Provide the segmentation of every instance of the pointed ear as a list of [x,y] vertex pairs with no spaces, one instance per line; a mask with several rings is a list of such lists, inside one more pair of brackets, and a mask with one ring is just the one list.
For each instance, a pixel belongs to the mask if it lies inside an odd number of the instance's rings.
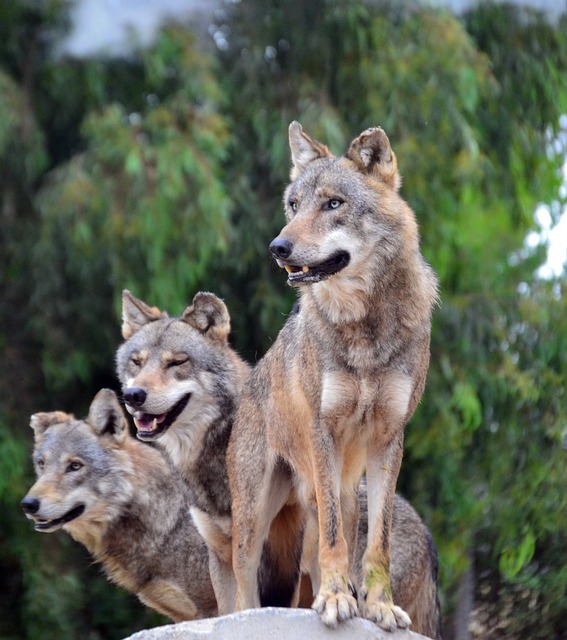
[[303,132],[302,126],[297,121],[293,121],[289,126],[289,143],[291,151],[291,159],[293,165],[290,176],[292,181],[296,179],[310,162],[319,158],[328,157],[332,157],[332,154],[326,146],[313,139]]
[[125,417],[116,395],[111,389],[102,389],[97,394],[93,400],[89,409],[89,413],[86,421],[98,436],[110,435],[120,442],[124,440],[128,431]]
[[124,290],[122,294],[122,335],[124,339],[128,339],[145,325],[151,322],[167,316],[167,312],[162,312],[156,307],[151,307],[134,296],[129,290]]
[[397,159],[390,145],[389,139],[383,129],[379,127],[374,127],[366,130],[353,140],[346,156],[357,164],[361,171],[369,173],[397,191],[401,185],[401,178],[398,172]]
[[226,343],[230,330],[230,317],[226,306],[223,301],[213,294],[206,292],[198,292],[193,299],[193,304],[184,311],[182,320],[186,322],[207,336],[215,340]]
[[49,427],[59,424],[65,424],[73,420],[74,420],[74,415],[59,411],[55,411],[53,412],[41,412],[32,415],[30,419],[30,426],[34,432],[34,439],[37,444],[42,439],[45,432]]

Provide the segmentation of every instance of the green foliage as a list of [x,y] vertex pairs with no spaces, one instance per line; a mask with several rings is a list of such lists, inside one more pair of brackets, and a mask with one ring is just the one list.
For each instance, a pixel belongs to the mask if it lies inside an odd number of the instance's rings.
[[119,339],[119,299],[122,288],[173,313],[181,312],[198,289],[209,289],[225,298],[233,319],[235,345],[252,361],[270,346],[295,298],[266,248],[283,224],[281,198],[290,168],[286,126],[295,119],[338,154],[365,126],[383,125],[393,143],[404,179],[403,193],[418,215],[424,253],[440,275],[442,306],[435,312],[431,365],[425,397],[409,427],[399,486],[424,516],[440,549],[443,610],[449,618],[460,576],[472,565],[475,573],[475,628],[480,638],[560,638],[565,616],[566,470],[567,315],[564,278],[540,282],[534,274],[543,259],[543,247],[527,250],[524,239],[536,226],[532,215],[538,203],[557,203],[564,149],[549,150],[567,110],[567,23],[550,24],[536,11],[485,3],[462,17],[411,2],[251,0],[224,5],[211,29],[218,51],[205,47],[189,27],[166,25],[149,48],[122,59],[66,60],[49,54],[68,25],[68,2],[13,0],[0,6],[0,244],[4,259],[0,291],[4,313],[0,321],[0,507],[7,516],[0,524],[0,567],[9,587],[0,602],[0,635],[4,638],[116,638],[160,620],[104,581],[80,549],[65,536],[39,536],[24,519],[16,506],[31,482],[29,413],[58,407],[80,414],[99,386],[114,386],[113,354]]
[[[565,408],[554,399],[565,395],[564,375],[551,374],[548,363],[534,354],[535,344],[557,344],[562,335],[560,326],[526,314],[528,301],[516,293],[521,282],[531,282],[542,252],[527,253],[522,247],[538,202],[556,200],[563,158],[546,152],[549,139],[565,109],[565,39],[561,30],[551,28],[539,14],[506,8],[506,21],[496,21],[485,6],[466,17],[470,33],[449,13],[391,3],[376,10],[360,3],[328,2],[309,12],[282,1],[258,27],[257,4],[239,4],[230,26],[232,47],[224,54],[228,81],[244,87],[271,85],[270,92],[238,94],[232,105],[238,116],[237,139],[258,150],[248,166],[242,164],[257,200],[247,201],[240,214],[257,237],[272,238],[284,222],[270,214],[279,208],[271,184],[285,180],[281,133],[290,119],[298,118],[307,130],[341,153],[350,137],[366,126],[382,124],[393,142],[404,178],[404,193],[418,214],[425,252],[442,279],[442,307],[436,313],[428,388],[420,410],[408,430],[407,452],[400,483],[432,524],[441,552],[445,610],[450,610],[457,577],[467,568],[478,530],[493,532],[494,550],[491,562],[501,566],[503,580],[522,573],[549,528],[561,531],[563,518],[557,481],[564,469],[562,445],[556,438],[541,438],[539,422],[565,424]],[[273,304],[275,313],[259,318],[271,327],[277,319],[274,292],[267,303],[260,297],[271,274],[265,268],[246,281],[248,297],[265,311]],[[559,307],[551,285],[541,284],[537,286],[543,310]],[[525,77],[534,74],[542,85],[542,104],[525,94]],[[522,326],[534,342],[520,361],[517,350],[523,339]],[[516,56],[511,40],[523,47],[521,71],[510,72]],[[536,422],[529,414],[538,404],[555,408]],[[554,517],[540,501],[545,495],[556,505]],[[554,72],[541,75],[541,53]],[[476,23],[484,39],[478,47]],[[315,28],[322,15],[323,29]],[[565,353],[556,360],[565,365]]]
[[[42,219],[41,236],[35,250],[35,308],[42,311],[41,322],[44,347],[44,371],[51,385],[62,388],[78,377],[84,383],[112,360],[118,325],[116,316],[121,288],[130,288],[139,296],[172,311],[179,311],[189,301],[212,264],[215,253],[225,248],[229,225],[229,202],[220,171],[230,138],[227,126],[218,109],[219,89],[213,77],[213,61],[199,50],[186,31],[174,26],[163,31],[155,46],[143,55],[142,62],[146,78],[138,89],[146,91],[149,99],[141,112],[128,112],[117,101],[89,114],[82,128],[86,150],[51,172],[37,200]],[[44,270],[47,263],[59,264],[57,270]],[[70,330],[74,347],[68,350]]]
[[[489,564],[500,567],[502,579],[515,581],[531,560],[542,540],[549,540],[550,532],[562,531],[567,504],[561,484],[567,470],[563,448],[565,437],[565,409],[562,400],[567,392],[567,353],[565,349],[565,303],[546,282],[533,289],[531,298],[503,299],[499,304],[487,297],[478,297],[462,308],[444,306],[432,344],[432,366],[425,400],[408,431],[406,442],[408,454],[405,461],[409,466],[408,492],[412,495],[426,491],[431,497],[432,519],[443,533],[436,538],[442,550],[447,537],[453,565],[445,564],[441,576],[450,585],[466,564],[468,550],[475,540],[470,535],[477,531],[480,539],[489,538],[492,549]],[[560,535],[554,552],[560,559],[564,542]],[[458,531],[466,532],[455,547]],[[442,352],[453,354],[450,362],[442,356]],[[440,369],[435,365],[438,358],[442,358]],[[552,556],[552,548],[547,546],[547,555]]]

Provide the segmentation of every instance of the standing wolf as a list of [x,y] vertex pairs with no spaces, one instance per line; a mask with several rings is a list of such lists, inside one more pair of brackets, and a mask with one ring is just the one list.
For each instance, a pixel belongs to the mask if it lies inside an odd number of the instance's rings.
[[344,157],[333,157],[327,147],[307,136],[295,121],[289,131],[292,162],[291,180],[284,197],[287,224],[269,246],[279,265],[288,271],[288,283],[300,289],[300,310],[288,320],[271,349],[252,371],[242,395],[228,451],[228,469],[233,502],[233,563],[237,586],[237,609],[258,607],[257,570],[264,542],[280,513],[287,511],[282,541],[294,540],[299,549],[306,517],[318,517],[320,586],[313,605],[329,627],[359,613],[348,579],[354,563],[357,517],[356,485],[365,468],[368,482],[368,537],[359,602],[363,615],[389,630],[410,625],[408,614],[393,603],[389,574],[392,515],[396,482],[402,458],[404,428],[422,395],[428,367],[431,317],[437,294],[436,276],[420,254],[415,215],[398,193],[400,182],[395,155],[382,128],[371,128],[356,137]]
[[34,462],[38,479],[21,503],[26,516],[34,521],[37,531],[52,532],[62,528],[87,548],[102,565],[111,580],[139,597],[143,603],[177,622],[216,615],[217,607],[208,572],[207,549],[189,516],[190,496],[182,479],[160,452],[129,436],[126,420],[114,393],[104,388],[93,399],[87,420],[77,420],[71,415],[60,411],[34,414],[30,420],[35,435]]

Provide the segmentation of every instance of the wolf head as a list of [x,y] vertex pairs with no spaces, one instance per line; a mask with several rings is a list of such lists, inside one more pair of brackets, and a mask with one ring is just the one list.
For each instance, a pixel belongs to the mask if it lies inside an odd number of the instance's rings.
[[296,285],[317,283],[342,273],[344,277],[365,278],[364,264],[376,266],[376,254],[380,255],[381,268],[386,268],[387,262],[403,245],[398,236],[410,234],[417,240],[417,232],[413,215],[397,193],[401,183],[397,167],[397,160],[384,131],[378,127],[368,129],[354,139],[344,157],[334,157],[327,147],[306,135],[298,122],[292,122],[289,128],[289,140],[292,160],[291,183],[285,191],[284,201],[287,224],[271,243],[270,248],[279,265],[287,270],[289,284]]
[[[44,532],[53,532],[62,527],[70,531],[87,523],[104,523],[110,521],[114,515],[112,505],[118,506],[130,499],[130,485],[125,479],[125,474],[131,466],[121,452],[127,433],[127,423],[114,392],[104,388],[95,397],[90,407],[87,420],[76,420],[73,415],[62,412],[38,413],[31,416],[31,426],[34,431],[35,444],[33,457],[37,480],[21,503],[26,516],[34,521],[36,530]],[[112,501],[99,499],[109,495],[117,497]]]
[[192,302],[179,317],[171,318],[164,312],[137,299],[128,291],[124,291],[122,335],[126,339],[117,352],[117,369],[127,410],[134,418],[138,439],[149,440],[159,438],[179,426],[184,425],[184,437],[190,437],[200,424],[208,424],[217,416],[228,410],[225,404],[230,403],[234,392],[231,388],[236,356],[227,344],[230,330],[230,319],[225,304],[211,293],[198,292]]

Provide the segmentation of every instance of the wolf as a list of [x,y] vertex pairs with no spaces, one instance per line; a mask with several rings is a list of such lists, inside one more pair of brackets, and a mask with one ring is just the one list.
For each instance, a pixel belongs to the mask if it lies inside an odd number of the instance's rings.
[[[167,453],[193,493],[192,517],[210,552],[209,567],[220,615],[231,612],[234,607],[234,582],[231,556],[231,502],[226,465],[226,451],[239,396],[250,368],[229,345],[230,319],[225,303],[212,293],[198,292],[180,316],[170,317],[167,313],[138,299],[126,289],[122,296],[122,334],[124,341],[117,350],[116,359],[117,374],[122,387],[126,410],[132,415],[139,439],[153,442]],[[267,597],[266,603],[279,604],[278,600]]]
[[[334,157],[326,146],[308,136],[297,121],[288,127],[292,162],[291,181],[284,193],[286,225],[269,246],[279,266],[286,269],[288,283],[299,290],[299,310],[288,319],[271,348],[253,369],[242,392],[226,457],[232,498],[233,568],[237,584],[236,609],[258,607],[258,570],[263,544],[282,512],[286,511],[285,529],[280,532],[283,554],[293,540],[294,557],[300,557],[303,531],[310,517],[318,521],[320,587],[312,606],[330,627],[359,613],[388,630],[411,625],[409,615],[393,601],[390,574],[391,533],[395,488],[402,458],[404,429],[421,397],[428,369],[432,310],[437,300],[437,278],[420,253],[416,216],[398,193],[401,182],[394,152],[384,131],[378,127],[368,129],[353,140],[344,157]],[[368,483],[368,541],[364,555],[362,584],[357,601],[351,588],[358,517],[357,485],[364,469]]]
[[26,516],[34,522],[36,531],[51,532],[63,529],[84,546],[102,566],[110,580],[133,593],[146,605],[177,622],[217,615],[217,606],[208,570],[208,552],[189,515],[190,495],[180,475],[156,448],[138,441],[129,434],[127,421],[113,391],[104,388],[93,399],[86,419],[78,420],[71,414],[60,411],[34,414],[31,419],[35,442],[33,458],[38,479],[20,503]]

